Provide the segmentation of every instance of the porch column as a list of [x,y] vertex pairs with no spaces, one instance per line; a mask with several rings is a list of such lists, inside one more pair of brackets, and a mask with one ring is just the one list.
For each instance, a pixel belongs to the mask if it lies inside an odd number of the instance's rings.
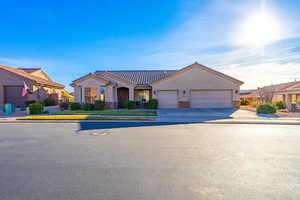
[[82,86],[81,89],[81,103],[85,103],[85,96],[84,91],[85,93],[85,87]]
[[131,87],[129,89],[129,100],[134,101],[134,89],[135,88]]
[[286,104],[288,111],[292,111],[292,95],[291,94],[287,94],[285,95],[286,103]]

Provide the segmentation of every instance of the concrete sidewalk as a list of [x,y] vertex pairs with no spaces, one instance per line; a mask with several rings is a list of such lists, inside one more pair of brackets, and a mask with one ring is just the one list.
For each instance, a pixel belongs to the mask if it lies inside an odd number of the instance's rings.
[[254,119],[228,119],[218,120],[196,121],[161,121],[155,120],[157,121],[127,120],[1,120],[0,118],[0,125],[2,124],[13,123],[46,123],[83,123],[87,122],[90,123],[105,123],[109,122],[118,124],[119,123],[133,124],[132,125],[141,123],[154,125],[157,124],[163,123],[176,124],[191,124],[195,123],[204,124],[255,124],[276,125],[300,125],[300,120],[298,119],[258,119],[260,120]]
[[273,115],[259,115],[254,112],[249,111],[245,110],[231,109],[176,109],[172,110],[158,110],[158,115],[154,121],[132,120],[14,120],[0,119],[0,123],[69,123],[92,122],[96,123],[107,122],[113,122],[136,123],[140,122],[145,123],[184,123],[196,123],[219,124],[263,124],[300,125],[300,118],[296,118],[280,117]]

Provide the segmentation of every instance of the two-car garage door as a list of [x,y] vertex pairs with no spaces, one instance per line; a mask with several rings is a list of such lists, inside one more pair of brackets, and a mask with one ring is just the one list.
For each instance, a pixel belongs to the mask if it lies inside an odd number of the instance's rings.
[[190,107],[193,108],[227,108],[232,107],[232,95],[231,90],[210,90],[206,91],[196,90],[191,90],[190,95]]
[[[227,108],[232,107],[232,91],[230,90],[191,90],[190,93],[189,99],[191,108]],[[167,109],[174,108],[178,108],[178,91],[176,90],[167,90],[165,91],[158,91],[158,94],[159,108]]]

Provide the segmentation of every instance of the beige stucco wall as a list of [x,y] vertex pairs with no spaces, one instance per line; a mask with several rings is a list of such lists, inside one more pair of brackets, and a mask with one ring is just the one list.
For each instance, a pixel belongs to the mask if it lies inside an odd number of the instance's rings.
[[273,97],[272,102],[284,101],[283,95],[279,94],[275,94]]
[[81,102],[81,96],[80,98],[81,91],[81,87],[77,86],[74,86],[74,102],[82,103]]
[[117,80],[114,79],[113,81],[116,85],[114,89],[112,90],[113,94],[113,102],[117,102],[118,101],[117,98],[117,88],[124,87],[128,88],[129,90],[129,100],[134,100],[134,89],[135,85],[121,81]]
[[[106,88],[105,99],[106,102],[117,102],[117,88],[122,87],[130,88],[129,89],[129,98],[130,100],[134,100],[134,88],[135,86],[131,84],[117,80],[114,80],[114,85],[108,85],[106,86],[106,82],[105,81],[101,81],[101,79],[87,78],[89,79],[85,79],[77,83],[76,84],[74,87],[74,94],[75,102],[80,102],[81,98],[80,96],[81,94],[80,90],[83,90],[84,92],[84,88],[95,88],[100,89],[100,87],[106,87]],[[84,96],[82,99],[84,103]]]
[[[93,88],[98,90],[96,91],[99,91],[101,87],[106,87],[105,97],[105,101],[108,102],[113,102],[113,90],[112,86],[107,87],[106,84],[106,82],[99,79],[100,80],[96,79],[98,80],[91,78],[83,80],[76,84],[76,85],[74,88],[74,94],[75,102],[80,102],[81,98],[80,96],[81,94],[80,90],[83,90],[82,94],[84,95],[84,88]],[[82,99],[83,103],[84,101],[84,96]]]
[[45,79],[51,81],[51,79],[49,79],[49,78],[46,74],[46,73],[41,70],[36,70],[38,71],[35,71],[29,74]]
[[[203,70],[199,68],[191,68],[191,69],[168,79],[152,84],[152,91],[165,90],[179,90],[179,101],[189,101],[190,90],[217,90],[222,89],[226,90],[229,89],[233,91],[233,100],[235,101],[239,100],[239,91],[240,87],[238,84],[226,79]],[[157,98],[157,91],[155,95],[153,92],[153,98]],[[183,91],[186,91],[184,95]]]

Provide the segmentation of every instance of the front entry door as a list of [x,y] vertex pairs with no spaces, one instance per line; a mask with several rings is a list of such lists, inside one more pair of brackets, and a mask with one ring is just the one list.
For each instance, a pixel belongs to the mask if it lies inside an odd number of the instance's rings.
[[120,88],[117,89],[118,103],[118,107],[121,108],[125,108],[125,104],[129,99],[129,89],[124,87]]

